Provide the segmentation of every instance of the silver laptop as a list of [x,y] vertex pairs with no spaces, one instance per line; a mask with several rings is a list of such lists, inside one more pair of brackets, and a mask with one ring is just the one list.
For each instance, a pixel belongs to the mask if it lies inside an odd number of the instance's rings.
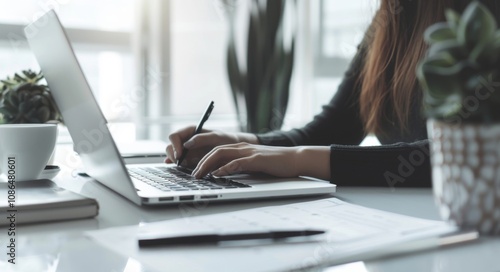
[[154,205],[205,200],[216,201],[309,195],[314,194],[328,194],[335,191],[336,186],[325,181],[306,178],[281,179],[269,177],[249,175],[237,175],[219,178],[208,176],[202,179],[195,179],[184,169],[168,164],[155,164],[125,165],[107,126],[107,122],[96,101],[68,40],[64,29],[54,11],[49,11],[24,29],[28,41],[38,61],[73,140],[75,149],[81,158],[87,173],[99,182],[138,205]]

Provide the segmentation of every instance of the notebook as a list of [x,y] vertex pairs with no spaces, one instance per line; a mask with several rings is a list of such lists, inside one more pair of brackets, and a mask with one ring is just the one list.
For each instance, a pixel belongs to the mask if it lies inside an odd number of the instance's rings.
[[182,202],[217,201],[298,196],[317,194],[329,194],[335,191],[336,186],[327,181],[305,178],[292,178],[282,179],[266,176],[243,175],[217,178],[209,176],[202,179],[195,179],[189,175],[189,170],[178,168],[174,165],[159,164],[125,165],[107,126],[107,121],[101,111],[73,51],[64,29],[54,11],[50,11],[25,28],[25,34],[32,50],[39,63],[54,98],[72,138],[75,148],[83,162],[87,174],[112,190],[139,205],[151,205],[172,204]]
[[0,225],[20,224],[45,222],[95,217],[98,213],[99,207],[95,199],[89,198],[57,186],[56,184],[49,180],[34,180],[30,181],[15,182],[15,187],[9,187],[10,183],[0,183],[0,195],[5,196],[5,201],[0,201]]

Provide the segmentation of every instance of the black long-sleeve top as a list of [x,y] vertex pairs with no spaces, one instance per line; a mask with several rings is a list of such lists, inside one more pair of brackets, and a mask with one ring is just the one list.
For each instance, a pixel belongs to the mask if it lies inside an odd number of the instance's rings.
[[316,145],[330,145],[331,149],[330,158],[331,182],[341,186],[383,186],[392,188],[405,187],[430,187],[431,181],[429,151],[425,121],[421,115],[419,105],[415,104],[410,110],[409,125],[409,131],[403,132],[389,120],[382,124],[385,129],[384,135],[376,135],[382,145],[369,147],[359,145],[366,135],[360,115],[359,101],[360,87],[357,83],[364,61],[366,51],[365,46],[360,46],[357,53],[345,74],[342,82],[333,98],[313,120],[301,128],[285,131],[275,131],[257,135],[261,144],[279,146]]

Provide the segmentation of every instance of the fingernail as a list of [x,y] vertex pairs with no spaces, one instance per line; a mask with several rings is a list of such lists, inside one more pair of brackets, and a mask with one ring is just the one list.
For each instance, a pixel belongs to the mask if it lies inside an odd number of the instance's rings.
[[174,156],[175,160],[178,160],[178,156],[176,151],[174,149]]
[[183,146],[188,149],[194,146],[194,141],[192,140],[187,140],[189,141],[185,142]]

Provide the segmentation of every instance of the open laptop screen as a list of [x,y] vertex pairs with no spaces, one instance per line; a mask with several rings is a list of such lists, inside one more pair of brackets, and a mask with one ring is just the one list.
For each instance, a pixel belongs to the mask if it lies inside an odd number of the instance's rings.
[[140,201],[108,128],[106,120],[97,103],[69,42],[66,33],[53,9],[42,16],[24,29],[26,37],[47,81],[60,112],[73,140],[75,150],[80,156],[89,175],[139,205]]

